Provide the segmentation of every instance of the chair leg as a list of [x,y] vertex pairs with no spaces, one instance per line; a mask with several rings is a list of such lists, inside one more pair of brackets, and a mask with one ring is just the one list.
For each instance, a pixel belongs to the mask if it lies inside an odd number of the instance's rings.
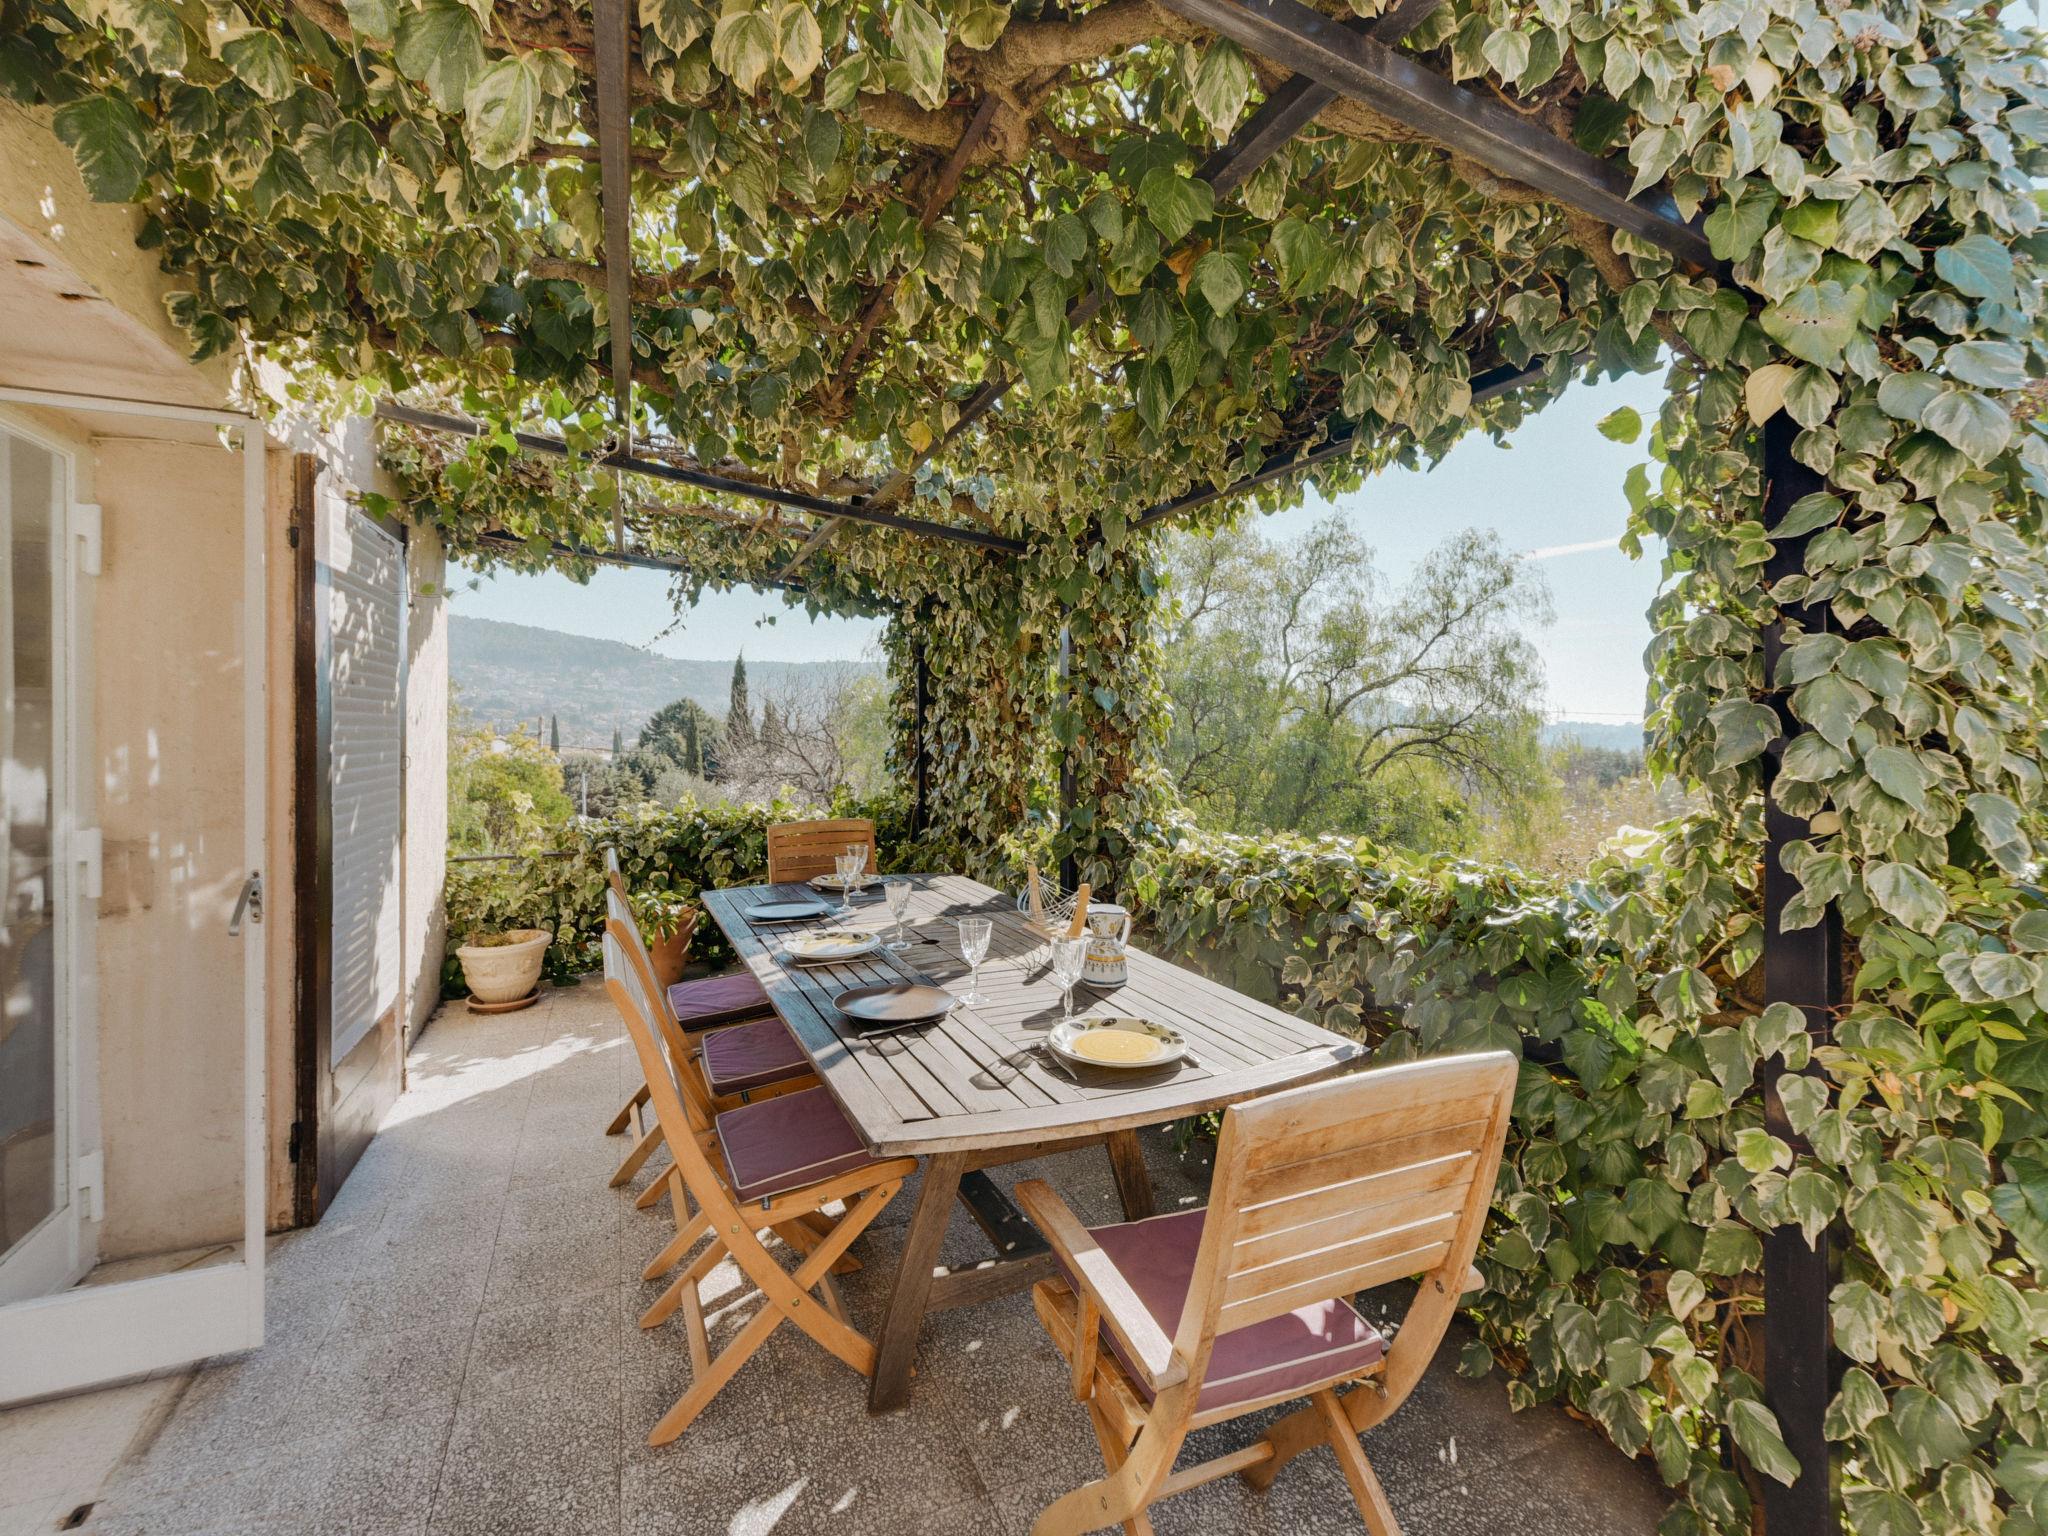
[[641,1278],[646,1281],[658,1279],[684,1257],[706,1230],[707,1221],[701,1210],[698,1215],[680,1227],[674,1237],[643,1269]]
[[658,1123],[649,1127],[639,1138],[610,1179],[610,1187],[618,1187],[629,1183],[654,1152],[666,1144],[661,1128]]
[[643,1083],[615,1116],[606,1129],[606,1135],[618,1135],[634,1123],[634,1111],[649,1099],[649,1088]]
[[1371,1536],[1401,1536],[1401,1530],[1379,1481],[1363,1451],[1362,1446],[1348,1416],[1332,1390],[1326,1388],[1314,1394],[1313,1401],[1325,1424],[1329,1440]]
[[652,1329],[668,1319],[687,1296],[695,1296],[695,1286],[729,1251],[724,1242],[715,1238],[683,1271],[641,1316],[638,1325],[643,1329]]
[[695,1377],[689,1390],[662,1417],[649,1432],[648,1443],[652,1447],[666,1444],[681,1434],[739,1368],[760,1346],[783,1319],[775,1307],[769,1304],[763,1306],[749,1321],[736,1338]]
[[645,1210],[655,1206],[666,1195],[671,1194],[671,1180],[666,1177],[659,1177],[652,1182],[635,1197],[635,1209]]
[[[1113,1475],[1124,1463],[1129,1453],[1128,1447],[1110,1424],[1107,1417],[1092,1398],[1086,1406],[1099,1443],[1107,1470]],[[1129,1536],[1154,1536],[1147,1509],[1140,1509],[1122,1523],[1122,1530]]]

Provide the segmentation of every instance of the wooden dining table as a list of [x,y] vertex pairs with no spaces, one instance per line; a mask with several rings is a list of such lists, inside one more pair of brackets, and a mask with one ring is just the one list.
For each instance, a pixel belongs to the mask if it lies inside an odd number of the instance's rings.
[[[1126,1219],[1153,1215],[1153,1196],[1137,1132],[1330,1073],[1362,1053],[1357,1043],[1132,946],[1126,984],[1108,992],[1076,987],[1077,1014],[1135,1016],[1169,1026],[1187,1039],[1187,1055],[1166,1067],[1134,1069],[1072,1067],[1048,1050],[1045,1037],[1062,1014],[1061,990],[1050,974],[1048,942],[1001,892],[961,875],[912,875],[905,950],[880,949],[843,964],[798,964],[787,956],[787,942],[800,934],[839,929],[888,935],[894,922],[878,886],[857,895],[851,915],[755,924],[747,910],[769,903],[838,898],[797,884],[755,885],[706,891],[701,899],[873,1153],[923,1158],[922,1181],[877,1346],[869,1409],[886,1412],[907,1402],[916,1347],[926,1313],[1008,1295],[1051,1272],[1055,1263],[1043,1239],[984,1169],[1091,1145],[1104,1145]],[[970,972],[956,944],[959,918],[989,917],[993,930],[974,1005],[957,1004],[938,1021],[894,1033],[866,1034],[835,1008],[834,998],[853,989],[901,981],[927,982],[963,996]],[[938,1253],[957,1198],[994,1247],[987,1259],[965,1267],[941,1267]]]

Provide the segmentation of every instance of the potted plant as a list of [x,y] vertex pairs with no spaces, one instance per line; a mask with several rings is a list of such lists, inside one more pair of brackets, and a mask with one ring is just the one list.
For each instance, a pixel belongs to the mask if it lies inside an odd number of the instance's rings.
[[534,995],[552,934],[548,929],[523,928],[476,934],[455,951],[473,1001],[488,1005],[517,1003]]
[[647,943],[657,980],[663,988],[673,986],[682,979],[697,918],[697,911],[679,892],[657,887],[645,889],[633,895],[634,917]]

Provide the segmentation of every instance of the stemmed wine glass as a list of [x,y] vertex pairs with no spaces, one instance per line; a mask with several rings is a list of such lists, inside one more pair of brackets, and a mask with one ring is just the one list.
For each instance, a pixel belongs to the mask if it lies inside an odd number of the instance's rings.
[[1086,936],[1073,938],[1055,938],[1051,944],[1051,968],[1053,977],[1063,990],[1063,1009],[1061,1023],[1071,1024],[1074,1019],[1073,1000],[1074,988],[1084,972],[1089,942]]
[[894,935],[886,947],[892,951],[901,951],[912,947],[904,931],[904,921],[909,905],[912,888],[911,882],[907,878],[893,877],[882,882],[888,907],[894,921]]
[[970,966],[970,989],[958,1001],[973,1007],[985,1001],[978,991],[978,970],[986,956],[992,935],[992,921],[982,916],[958,919],[958,940],[961,956]]
[[839,904],[832,915],[841,919],[853,916],[851,895],[858,873],[860,861],[850,854],[835,856],[834,861],[835,872],[839,889]]

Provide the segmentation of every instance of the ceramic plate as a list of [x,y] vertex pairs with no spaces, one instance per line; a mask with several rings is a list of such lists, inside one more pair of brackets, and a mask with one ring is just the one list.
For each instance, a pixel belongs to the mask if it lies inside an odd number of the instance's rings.
[[867,1028],[888,1028],[933,1021],[945,1016],[955,1002],[953,995],[941,988],[922,984],[899,983],[851,990],[833,1000],[842,1014]]
[[1046,1043],[1065,1060],[1085,1066],[1114,1069],[1152,1069],[1179,1060],[1186,1048],[1185,1038],[1177,1031],[1148,1020],[1128,1017],[1086,1018],[1054,1024]]
[[[836,892],[842,889],[840,878],[837,873],[814,876],[806,883],[813,889]],[[863,874],[852,882],[850,888],[857,891],[868,889],[881,884],[881,877],[873,874]]]
[[877,934],[816,934],[795,938],[785,947],[789,957],[798,964],[826,964],[842,962],[871,953],[879,948],[881,941]]
[[763,904],[744,909],[742,914],[749,922],[760,923],[787,922],[829,916],[830,909],[818,902],[796,901]]

